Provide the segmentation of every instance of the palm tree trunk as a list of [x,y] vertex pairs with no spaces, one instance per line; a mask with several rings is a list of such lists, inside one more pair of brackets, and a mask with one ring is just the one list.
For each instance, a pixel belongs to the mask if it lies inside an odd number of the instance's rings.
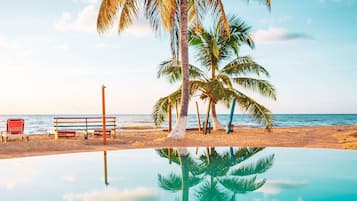
[[217,104],[213,103],[211,105],[212,116],[213,124],[213,130],[224,130],[224,126],[220,123],[217,117],[216,110],[216,105]]
[[180,54],[182,77],[182,86],[181,101],[181,105],[178,122],[177,120],[175,127],[168,136],[169,138],[178,139],[184,138],[186,130],[187,122],[187,118],[189,99],[189,74],[188,41],[188,0],[180,0]]

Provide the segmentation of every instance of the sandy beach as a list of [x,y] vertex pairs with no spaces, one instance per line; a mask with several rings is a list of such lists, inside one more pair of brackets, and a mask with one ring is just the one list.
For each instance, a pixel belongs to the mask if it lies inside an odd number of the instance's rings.
[[297,147],[320,148],[343,149],[352,149],[357,150],[357,125],[352,126],[333,126],[276,128],[269,132],[263,129],[254,128],[240,129],[236,129],[233,134],[228,135],[223,131],[216,131],[204,136],[203,132],[193,131],[187,131],[185,139],[179,140],[166,139],[167,131],[129,132],[118,133],[115,139],[108,139],[107,145],[103,146],[101,137],[92,137],[88,140],[83,140],[81,136],[74,138],[62,138],[58,140],[54,140],[53,136],[41,135],[32,135],[29,142],[23,142],[19,139],[14,139],[5,144],[0,142],[0,159],[22,157],[68,153],[85,152],[108,150],[116,150],[140,148],[174,147],[219,146],[238,146],[261,147]]

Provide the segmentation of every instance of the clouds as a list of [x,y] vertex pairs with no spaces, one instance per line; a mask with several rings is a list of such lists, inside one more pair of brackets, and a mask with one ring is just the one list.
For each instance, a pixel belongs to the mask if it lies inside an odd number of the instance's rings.
[[311,25],[313,21],[312,18],[307,18],[306,21],[305,21],[307,25]]
[[0,49],[7,49],[11,47],[11,45],[9,41],[3,36],[0,35]]
[[0,50],[14,50],[18,51],[23,49],[19,43],[19,42],[13,39],[11,39],[0,33]]
[[88,192],[80,194],[65,194],[64,196],[64,200],[67,201],[119,201],[117,200],[124,201],[154,201],[158,199],[158,193],[151,189],[140,187],[142,188],[137,188],[132,190],[128,190],[128,189],[121,191],[119,191],[114,188],[109,188],[102,191],[98,191]]
[[318,1],[322,4],[326,2],[337,3],[352,3],[357,1],[355,0],[320,0]]
[[16,180],[12,179],[1,179],[0,182],[0,189],[11,190],[13,190],[16,186],[17,183]]
[[293,18],[290,16],[283,16],[281,17],[277,17],[267,18],[263,18],[257,21],[260,23],[263,24],[280,24],[285,23],[291,20]]
[[[63,12],[61,16],[54,22],[54,28],[59,31],[64,32],[69,31],[73,31],[87,33],[97,34],[96,23],[97,23],[98,9],[97,0],[76,0],[76,2],[85,2],[88,4],[81,10],[77,14],[70,12]],[[139,14],[139,17],[133,21],[133,24],[129,26],[127,30],[123,32],[123,36],[143,37],[152,36],[152,30],[147,20],[143,16],[143,14]],[[116,32],[116,27],[114,26],[109,31],[108,29],[107,33],[112,34]],[[118,25],[115,22],[114,25]]]
[[54,26],[56,30],[63,31],[76,31],[90,33],[95,33],[96,31],[96,25],[97,11],[94,7],[94,5],[89,5],[85,7],[76,15],[74,17],[73,14],[68,12],[64,12],[60,18],[55,22]]
[[99,0],[71,0],[75,3],[79,3],[90,4],[95,4],[99,2]]
[[68,42],[65,42],[57,44],[54,46],[55,49],[64,50],[64,51],[69,50],[71,46],[70,45]]
[[67,182],[72,183],[76,182],[76,177],[74,176],[63,176],[62,179],[63,180]]
[[268,181],[260,188],[255,191],[257,192],[261,192],[265,194],[266,195],[271,195],[278,194],[284,190],[291,189],[299,188],[304,186],[308,184],[308,181],[301,181],[283,180],[272,180]]
[[313,40],[313,37],[309,35],[304,33],[290,32],[283,28],[270,28],[266,29],[262,29],[257,31],[253,33],[252,37],[256,43],[267,44],[286,43],[295,41],[300,40]]
[[16,38],[10,38],[5,36],[0,33],[0,54],[1,56],[0,65],[4,65],[6,66],[21,63],[25,63],[25,62],[32,54],[32,50],[23,46],[23,44]]
[[[287,22],[292,23],[293,20],[297,21],[297,19],[291,16],[286,15],[286,16],[279,17],[263,18],[258,20],[259,23],[265,25],[270,28],[263,29],[259,29],[254,33],[252,35],[255,40],[256,43],[265,44],[278,44],[287,43],[299,40],[313,40],[313,37],[305,33],[295,32],[291,32],[284,28],[280,27],[285,26],[289,23]],[[306,25],[311,25],[313,21],[311,17],[308,17],[302,22]]]

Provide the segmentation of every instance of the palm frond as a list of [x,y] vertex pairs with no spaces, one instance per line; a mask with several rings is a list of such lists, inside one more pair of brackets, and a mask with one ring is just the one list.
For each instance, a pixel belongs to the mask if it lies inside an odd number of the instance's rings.
[[231,160],[227,151],[222,154],[218,154],[215,150],[209,157],[209,162],[204,154],[199,157],[201,163],[200,165],[203,170],[204,168],[204,175],[207,175],[213,177],[218,177],[223,176],[227,174],[229,170],[232,166]]
[[[197,28],[197,25],[190,27],[188,35],[189,35],[189,45],[193,47],[194,47],[196,61],[209,70],[211,70],[212,66],[216,64],[217,58],[219,55],[219,50],[216,42],[214,38],[213,34],[205,29]],[[214,46],[216,46],[216,50],[214,50]],[[199,31],[196,30],[199,29]]]
[[265,179],[263,180],[257,181],[256,177],[254,176],[255,177],[247,178],[231,177],[227,177],[221,178],[218,180],[220,184],[221,184],[226,188],[235,193],[239,193],[242,194],[259,189],[261,187],[265,184],[266,180]]
[[219,74],[217,77],[217,79],[221,81],[227,88],[233,88],[233,83],[232,85],[231,79],[228,75],[224,74]]
[[160,174],[158,174],[158,178],[159,186],[163,189],[168,191],[175,192],[180,191],[182,188],[182,178],[174,173],[170,173],[167,177],[163,176]]
[[268,77],[270,76],[268,71],[262,66],[253,61],[250,57],[246,56],[242,57],[239,57],[230,62],[225,66],[222,68],[220,72],[223,73],[230,75],[239,75],[254,74],[258,76],[263,75],[264,75]]
[[172,162],[173,162],[178,165],[180,165],[180,162],[178,154],[176,150],[171,148],[165,148],[161,149],[157,149],[155,150],[158,154],[160,157],[168,159]]
[[122,6],[126,0],[102,0],[98,14],[97,21],[97,31],[100,33],[104,33],[107,29],[113,25],[113,21],[117,13],[119,6]]
[[216,102],[218,101],[222,101],[226,100],[227,101],[231,100],[233,95],[231,91],[226,88],[223,83],[219,80],[208,80],[204,86],[200,88],[200,91],[202,91],[204,95],[210,98]]
[[203,91],[206,86],[207,86],[207,83],[205,81],[201,80],[190,80],[190,95],[192,95],[199,91]]
[[174,25],[177,14],[178,7],[177,2],[176,0],[145,0],[144,4],[145,10],[145,16],[148,18],[151,25],[156,32],[159,32],[161,27],[165,31],[171,32]]
[[120,12],[118,31],[119,33],[125,30],[128,26],[132,24],[133,21],[137,16],[139,9],[139,2],[136,0],[125,0],[125,2],[122,6],[121,13]]
[[248,96],[234,89],[231,90],[234,92],[234,95],[237,99],[237,101],[242,110],[248,112],[258,123],[265,124],[266,129],[270,129],[272,125],[272,116],[271,111],[255,101],[255,100]]
[[[254,42],[251,36],[252,32],[250,26],[249,26],[243,21],[238,17],[235,15],[229,15],[228,20],[230,28],[230,36],[226,43],[227,47],[229,44],[234,49],[236,57],[237,55],[238,57],[238,49],[236,48],[243,44],[247,44],[252,50],[255,46]],[[235,44],[237,47],[234,46]]]
[[[170,83],[175,83],[182,80],[181,66],[178,64],[172,59],[169,60],[163,61],[159,66],[157,74],[157,78],[166,77]],[[193,79],[205,77],[205,75],[203,71],[197,67],[193,65],[189,65],[189,75],[191,79]]]
[[234,158],[235,164],[237,164],[241,163],[250,158],[256,154],[264,149],[265,148],[258,148],[246,147],[242,147],[240,148],[234,152]]
[[[253,1],[258,1],[258,2],[266,5],[269,9],[270,11],[271,7],[271,0],[255,0]],[[253,0],[248,0],[248,2],[251,1]]]
[[154,121],[155,124],[158,128],[164,121],[168,114],[169,105],[178,102],[176,103],[180,103],[181,101],[181,89],[179,89],[167,96],[159,99],[154,105],[152,114]]
[[274,154],[271,155],[260,159],[254,163],[252,163],[240,166],[238,169],[232,170],[230,174],[234,176],[248,176],[253,175],[260,174],[265,172],[272,167],[274,159]]
[[195,200],[200,201],[229,201],[230,196],[225,192],[223,190],[218,187],[217,182],[213,181],[213,183],[206,181],[198,187],[198,188],[194,195],[195,195]]
[[179,10],[178,8],[175,12],[175,13],[172,24],[172,28],[170,32],[170,45],[171,49],[172,57],[174,61],[180,60],[180,23]]
[[205,5],[205,1],[195,0],[189,0],[189,7],[188,11],[189,21],[190,22],[195,25],[199,25],[202,23],[202,19],[205,12],[205,8],[204,10]]
[[258,93],[263,96],[276,100],[276,91],[273,85],[272,85],[266,80],[257,79],[248,77],[239,77],[237,78],[233,78],[233,79],[237,84],[245,89],[248,89]]
[[189,187],[191,187],[195,186],[200,183],[203,179],[202,177],[198,176],[190,176],[189,179]]
[[219,34],[224,38],[226,39],[230,37],[230,29],[223,4],[221,0],[208,0],[206,4],[210,11],[211,11],[211,15],[214,16],[215,28],[217,30],[219,30]]

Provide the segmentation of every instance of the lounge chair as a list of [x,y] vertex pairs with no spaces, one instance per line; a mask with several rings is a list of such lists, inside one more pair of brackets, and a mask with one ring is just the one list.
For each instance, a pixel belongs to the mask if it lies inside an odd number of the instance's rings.
[[29,136],[24,134],[24,119],[9,119],[8,118],[7,123],[6,131],[1,132],[1,140],[6,143],[9,138],[17,138],[21,137],[23,141],[25,138],[28,142],[29,140]]

